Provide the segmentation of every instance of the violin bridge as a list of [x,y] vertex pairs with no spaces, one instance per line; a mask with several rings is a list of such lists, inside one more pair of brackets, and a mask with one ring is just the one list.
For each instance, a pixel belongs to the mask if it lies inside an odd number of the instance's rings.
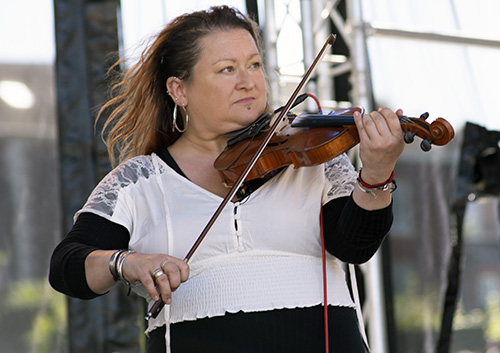
[[[290,115],[296,116],[294,115],[296,114],[288,113],[282,117],[275,131],[275,135],[279,135],[284,129],[290,125],[289,121]],[[270,126],[274,126],[275,123],[278,116],[279,115],[274,115],[276,116],[273,116],[270,122]]]

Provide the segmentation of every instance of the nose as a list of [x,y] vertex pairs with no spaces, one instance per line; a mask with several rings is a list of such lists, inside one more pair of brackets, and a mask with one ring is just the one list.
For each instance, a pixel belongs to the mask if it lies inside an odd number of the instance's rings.
[[236,88],[242,90],[249,90],[255,87],[255,78],[253,73],[246,70],[240,70],[238,75],[238,79],[237,83]]

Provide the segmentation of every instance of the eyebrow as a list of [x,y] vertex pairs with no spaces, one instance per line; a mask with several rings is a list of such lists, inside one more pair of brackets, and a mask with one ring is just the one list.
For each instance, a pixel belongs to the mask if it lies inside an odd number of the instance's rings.
[[[225,61],[229,61],[233,62],[237,61],[236,59],[232,58],[221,58],[212,63],[212,65],[215,65],[221,62]],[[248,60],[250,60],[255,57],[258,56],[260,57],[260,52],[259,54],[258,52],[253,54],[248,57]]]

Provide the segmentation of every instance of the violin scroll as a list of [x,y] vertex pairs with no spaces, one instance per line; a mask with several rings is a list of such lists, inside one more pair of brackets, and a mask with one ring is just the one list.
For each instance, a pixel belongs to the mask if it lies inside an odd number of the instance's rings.
[[414,141],[414,137],[417,136],[422,139],[420,146],[422,150],[426,152],[430,150],[433,144],[439,146],[446,145],[455,135],[453,127],[449,123],[449,122],[442,118],[438,118],[430,124],[425,121],[429,115],[428,113],[424,113],[418,118],[400,117],[401,125],[404,132],[404,139],[406,143],[411,143]]

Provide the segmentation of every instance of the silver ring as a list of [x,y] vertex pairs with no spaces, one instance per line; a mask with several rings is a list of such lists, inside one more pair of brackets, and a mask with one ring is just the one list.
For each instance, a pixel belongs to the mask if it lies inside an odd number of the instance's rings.
[[159,277],[165,274],[161,268],[158,268],[153,271],[153,275],[155,279],[155,280]]

